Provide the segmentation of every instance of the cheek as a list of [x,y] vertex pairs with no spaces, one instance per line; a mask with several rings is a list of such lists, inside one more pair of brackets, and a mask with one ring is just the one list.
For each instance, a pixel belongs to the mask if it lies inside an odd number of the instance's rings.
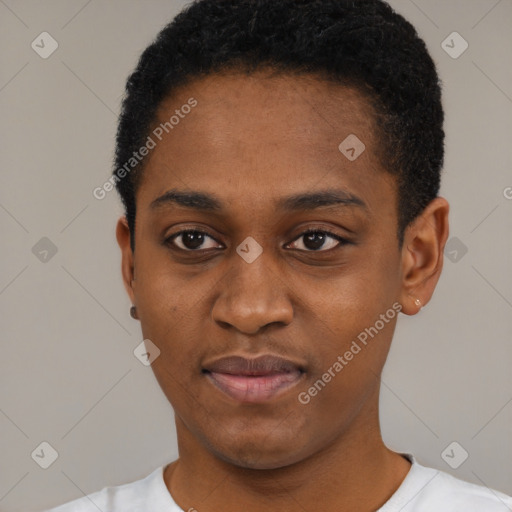
[[[199,347],[204,345],[204,338],[208,334],[203,327],[198,311],[202,307],[201,298],[205,292],[189,286],[174,270],[162,270],[155,261],[154,265],[140,265],[140,271],[137,277],[136,299],[143,335],[157,345],[161,351],[155,371],[164,369],[176,375],[189,375],[193,363],[198,361]],[[201,316],[207,315],[209,311],[203,311]]]
[[319,298],[316,304],[310,303],[310,307],[314,307],[315,314],[312,320],[315,326],[313,333],[312,357],[316,362],[307,384],[321,380],[317,387],[323,389],[323,382],[330,391],[321,393],[326,401],[349,400],[351,395],[359,394],[368,388],[382,369],[388,353],[396,321],[398,304],[394,298],[393,287],[388,275],[375,265],[364,266],[358,271],[330,283],[326,289],[325,283],[309,296],[311,301],[314,296]]
[[158,250],[153,254],[141,254],[137,261],[137,268],[136,293],[137,305],[142,324],[159,329],[176,329],[189,325],[186,321],[191,315],[194,308],[201,296],[201,290],[186,280],[175,266],[171,265],[167,258],[163,257]]
[[197,385],[202,377],[200,363],[204,355],[201,347],[204,347],[206,334],[197,321],[194,321],[191,312],[179,303],[180,299],[171,294],[170,297],[162,297],[153,305],[149,302],[144,302],[144,307],[148,310],[141,318],[142,329],[144,338],[150,339],[160,350],[160,355],[153,363],[151,367],[162,390],[176,412],[180,414],[197,404]]
[[363,329],[374,323],[381,313],[385,312],[393,304],[393,296],[391,282],[389,278],[389,271],[384,271],[378,267],[378,262],[368,262],[368,264],[361,265],[353,271],[328,282],[327,287],[325,282],[318,284],[315,295],[318,299],[315,305],[310,303],[316,312],[317,322],[320,326],[324,325],[328,332],[327,339],[336,339],[348,341],[354,337]]

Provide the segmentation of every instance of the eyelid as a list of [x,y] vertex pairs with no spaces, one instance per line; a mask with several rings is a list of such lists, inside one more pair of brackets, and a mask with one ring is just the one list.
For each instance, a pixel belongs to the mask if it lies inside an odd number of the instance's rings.
[[[343,246],[351,243],[348,239],[331,231],[330,229],[322,226],[317,226],[315,227],[309,227],[300,232],[295,238],[285,245],[289,245],[295,242],[307,234],[320,232],[336,240],[339,243],[335,247],[327,250],[299,250],[299,252],[316,253],[329,252]],[[183,252],[194,253],[199,253],[202,251],[210,251],[211,249],[205,249],[189,250],[178,247],[174,244],[174,239],[183,234],[190,232],[197,232],[201,234],[206,235],[220,245],[223,245],[220,241],[205,228],[197,226],[198,227],[190,226],[165,237],[164,244],[170,246],[172,245],[172,249]]]
[[206,235],[216,242],[218,245],[224,245],[218,241],[216,237],[203,227],[195,227],[191,226],[180,230],[165,237],[163,243],[168,246],[172,246],[172,249],[183,252],[194,253],[200,253],[201,251],[210,250],[210,249],[187,250],[176,246],[174,243],[174,239],[181,235],[191,232],[197,232],[201,234]]
[[322,233],[326,235],[331,238],[335,239],[339,243],[334,247],[327,250],[316,250],[318,251],[311,250],[307,251],[303,250],[299,250],[299,252],[316,253],[326,253],[348,244],[351,243],[349,240],[342,236],[335,233],[324,227],[319,226],[317,227],[308,228],[303,231],[290,242],[286,245],[288,245],[295,242],[305,235],[312,233]]

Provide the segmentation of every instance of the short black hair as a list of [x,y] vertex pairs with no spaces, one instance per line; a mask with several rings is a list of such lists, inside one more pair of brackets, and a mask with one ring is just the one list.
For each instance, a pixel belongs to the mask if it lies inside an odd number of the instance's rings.
[[[444,154],[443,108],[441,102],[441,88],[435,65],[424,43],[412,25],[382,0],[196,0],[179,13],[157,36],[155,40],[142,54],[135,70],[128,78],[117,131],[114,175],[126,164],[146,141],[162,101],[180,86],[201,77],[228,69],[249,72],[265,68],[285,73],[316,75],[343,85],[354,85],[369,98],[374,111],[380,150],[380,161],[386,170],[396,176],[398,197],[397,211],[399,247],[403,242],[404,230],[438,194]],[[145,160],[141,159],[121,180],[117,174],[116,187],[123,202],[131,236],[131,246],[134,251],[136,205],[135,196]]]

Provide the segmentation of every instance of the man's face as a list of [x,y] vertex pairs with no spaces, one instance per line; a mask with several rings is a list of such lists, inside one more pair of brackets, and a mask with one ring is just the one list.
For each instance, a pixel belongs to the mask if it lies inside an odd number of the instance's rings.
[[[283,76],[271,79],[260,73],[255,75],[212,75],[180,89],[161,105],[157,124],[167,121],[192,96],[198,104],[172,128],[151,152],[137,196],[134,298],[144,335],[162,351],[152,366],[159,383],[174,409],[179,430],[218,458],[246,468],[277,468],[300,461],[324,449],[356,427],[376,427],[379,376],[388,352],[396,320],[389,311],[399,298],[401,285],[400,252],[397,241],[396,188],[394,179],[381,168],[370,106],[359,92],[312,78]],[[173,201],[155,200],[170,191],[209,195],[219,203],[214,210],[197,201],[187,206]],[[262,355],[278,356],[290,362],[286,364],[239,366],[239,360],[217,364],[219,359],[230,356],[252,359]],[[345,199],[337,203],[292,200],[323,192]],[[356,139],[348,139],[342,154],[339,144],[353,133],[365,146],[364,152]],[[343,357],[352,348],[353,358]],[[386,322],[375,323],[387,313]]]

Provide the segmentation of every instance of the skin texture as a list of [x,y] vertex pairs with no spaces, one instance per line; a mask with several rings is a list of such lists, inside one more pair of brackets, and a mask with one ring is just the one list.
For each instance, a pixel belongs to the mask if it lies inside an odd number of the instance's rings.
[[[185,510],[212,511],[276,511],[317,510],[320,495],[323,511],[374,511],[385,503],[401,484],[411,464],[384,445],[380,432],[378,403],[381,373],[389,350],[396,321],[394,317],[307,405],[299,403],[298,394],[307,390],[350,348],[352,341],[398,301],[404,314],[413,315],[430,300],[442,269],[443,250],[448,234],[448,202],[437,197],[406,231],[403,247],[398,248],[396,183],[394,177],[382,168],[370,104],[357,90],[328,83],[312,76],[269,76],[262,71],[251,75],[235,74],[210,75],[182,87],[162,104],[158,120],[164,122],[192,96],[199,103],[151,152],[137,195],[135,254],[130,251],[128,226],[124,217],[118,220],[117,237],[122,253],[122,271],[126,288],[140,320],[144,338],[152,340],[162,353],[151,365],[161,388],[174,408],[180,457],[165,469],[164,480],[175,501]],[[306,371],[297,385],[264,403],[238,403],[212,385],[200,369],[215,358],[231,355],[253,357],[261,354],[281,355],[303,366]],[[275,205],[284,196],[340,189],[361,199],[366,206],[341,205],[286,212]],[[152,209],[150,203],[170,189],[212,193],[224,206],[214,212],[168,204]],[[355,134],[367,147],[352,163],[337,148],[349,134]],[[256,260],[248,264],[235,250],[250,235],[264,250]],[[343,245],[329,235],[315,252],[302,234],[308,229],[331,232],[349,241]],[[199,249],[181,236],[166,245],[164,239],[186,228],[208,233]]]

